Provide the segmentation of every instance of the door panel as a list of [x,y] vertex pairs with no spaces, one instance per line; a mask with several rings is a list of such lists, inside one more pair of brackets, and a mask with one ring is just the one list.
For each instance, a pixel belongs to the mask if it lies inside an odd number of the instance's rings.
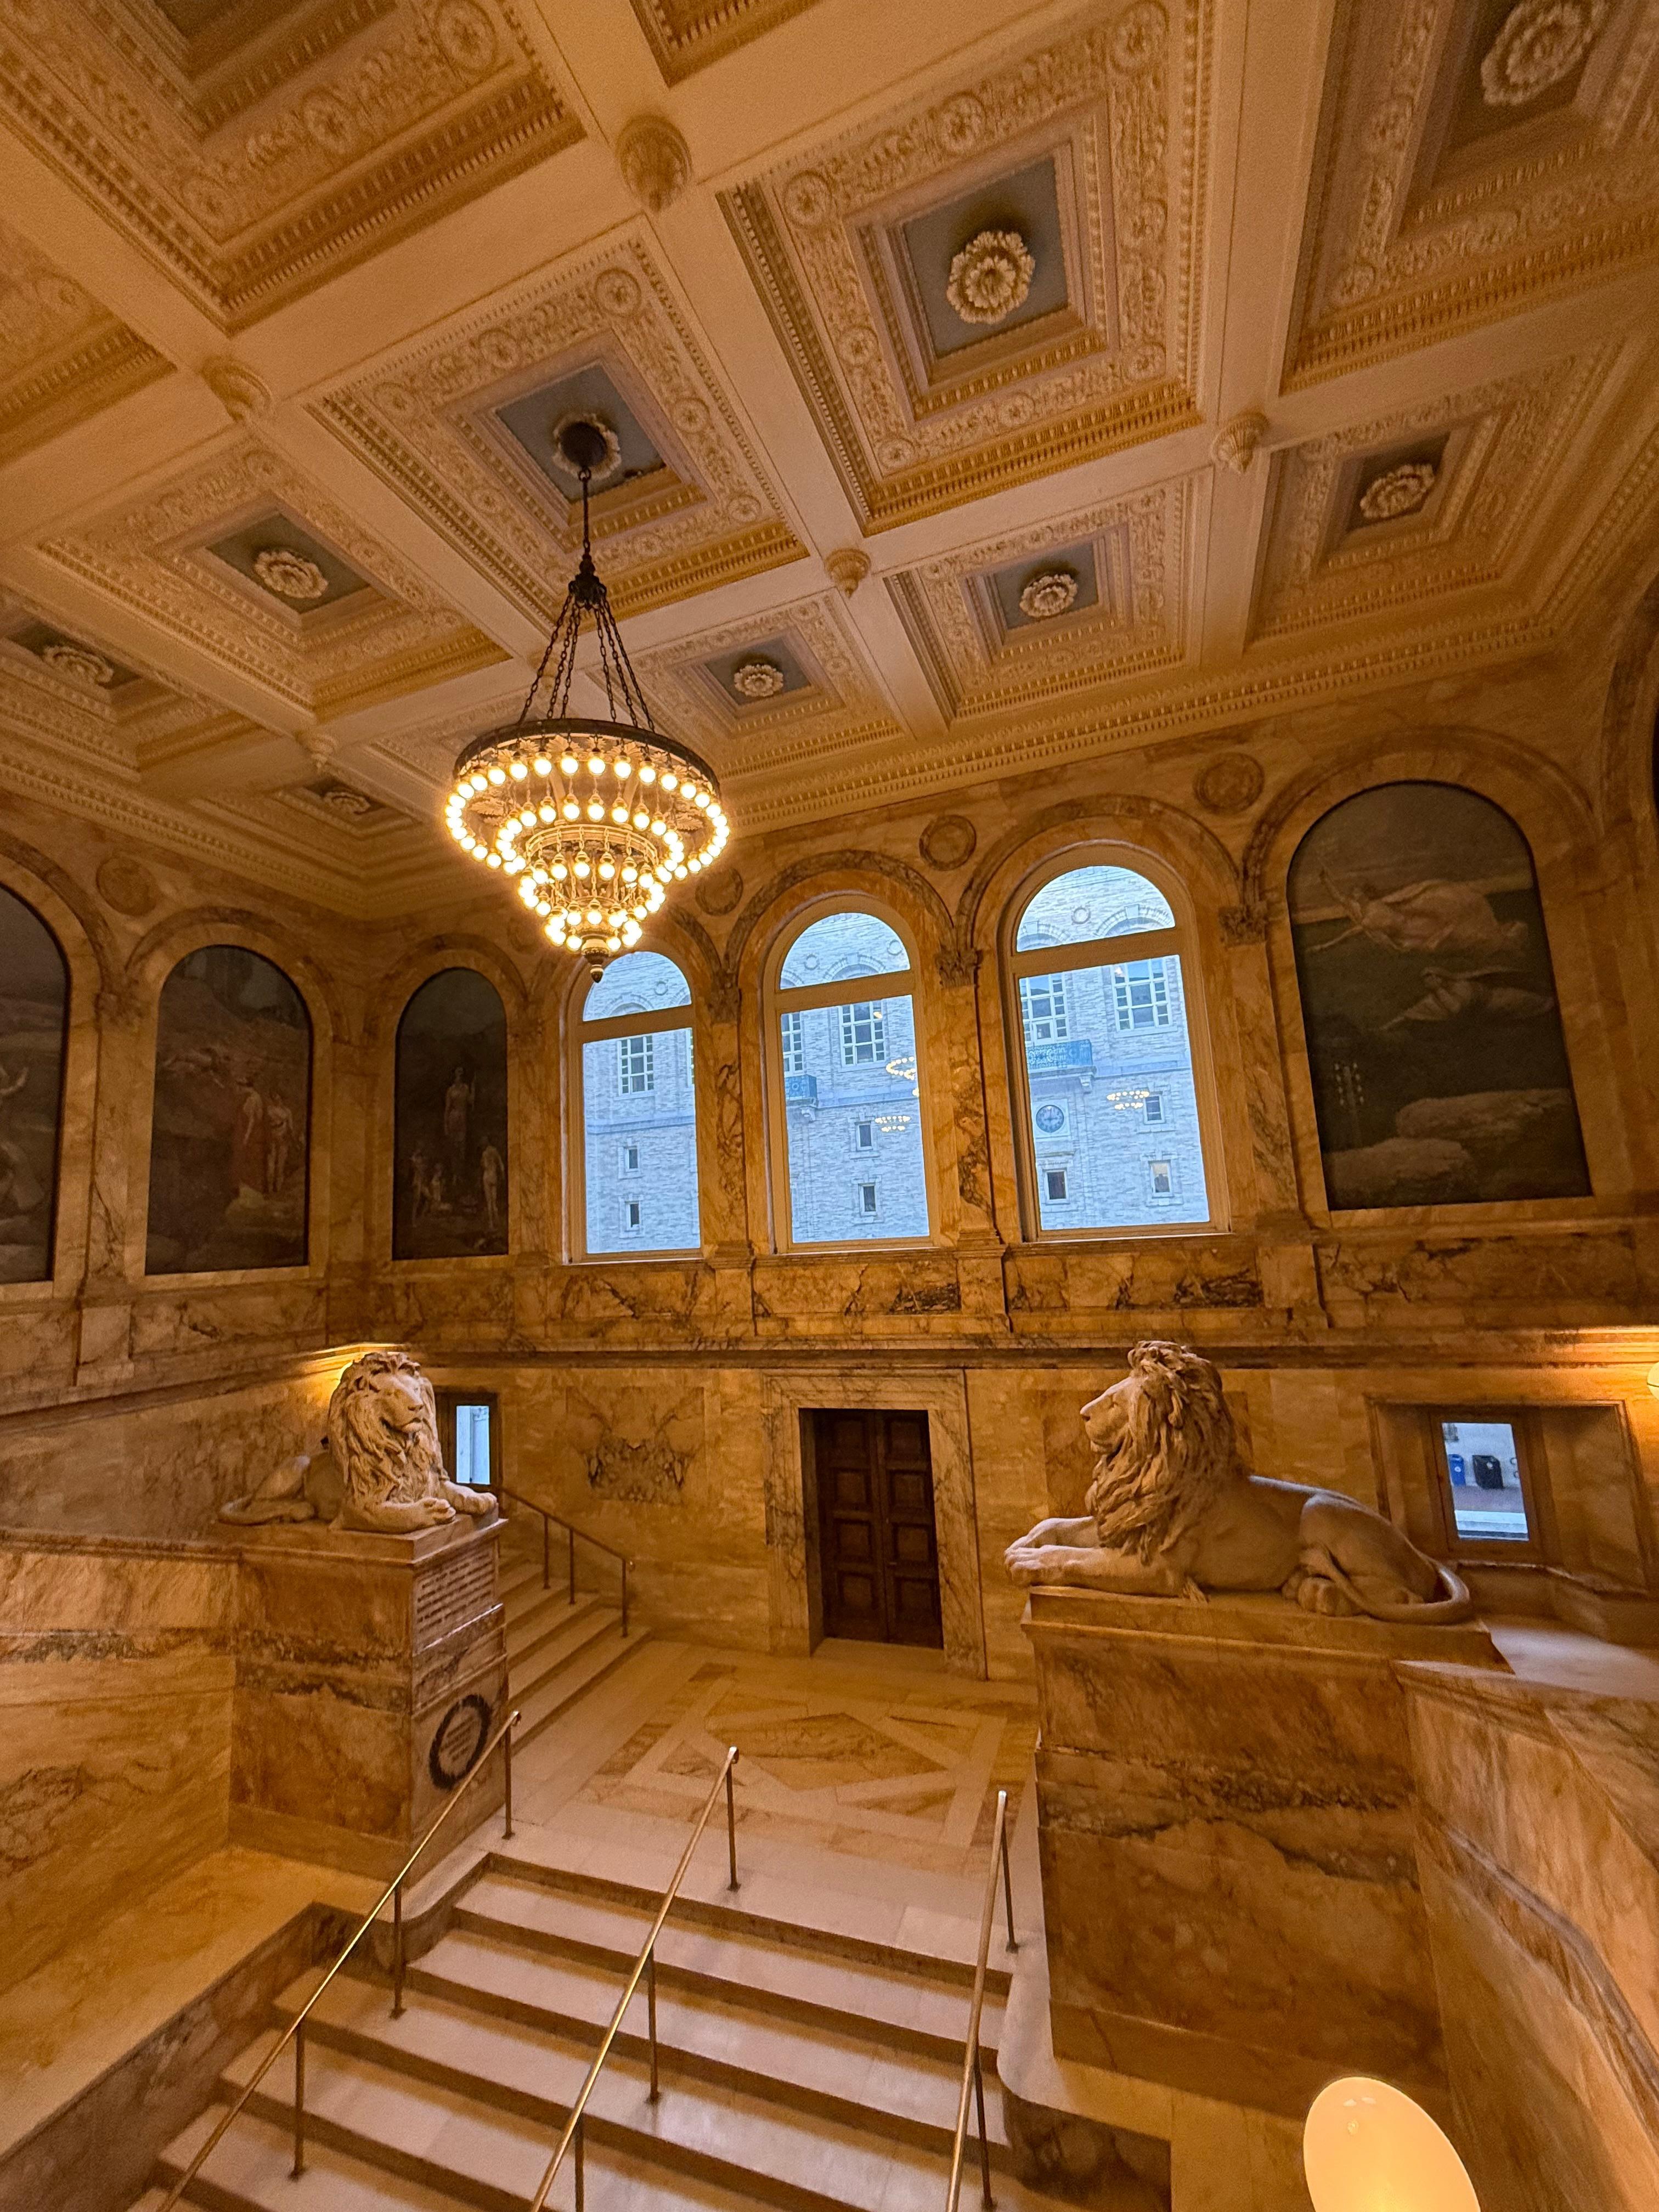
[[836,1410],[807,1413],[818,1496],[820,1577],[825,1635],[938,1646],[942,1644],[936,1531],[927,1416],[920,1413]]

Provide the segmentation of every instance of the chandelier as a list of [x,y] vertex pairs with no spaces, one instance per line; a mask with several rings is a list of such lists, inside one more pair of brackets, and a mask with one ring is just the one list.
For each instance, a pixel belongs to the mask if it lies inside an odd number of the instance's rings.
[[[662,906],[671,884],[700,874],[717,860],[730,835],[714,773],[695,753],[659,733],[625,650],[590,545],[589,483],[612,456],[611,439],[596,422],[578,418],[559,426],[557,448],[581,483],[583,551],[517,721],[487,732],[470,743],[458,758],[446,814],[451,835],[472,859],[515,881],[518,895],[556,948],[579,952],[596,977],[611,957],[639,943],[642,923]],[[567,712],[576,649],[584,618],[592,615],[611,720],[590,720]],[[534,709],[550,665],[552,672],[543,714]]]

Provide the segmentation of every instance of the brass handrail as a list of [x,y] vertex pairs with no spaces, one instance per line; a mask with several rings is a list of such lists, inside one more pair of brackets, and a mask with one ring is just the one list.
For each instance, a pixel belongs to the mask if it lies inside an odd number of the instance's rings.
[[295,2017],[164,2198],[158,2212],[169,2212],[247,2104],[279,2056],[291,2040],[295,2042],[294,2178],[298,2179],[304,2171],[304,2031],[307,2018],[388,1902],[394,1904],[393,2017],[402,2014],[403,1960],[402,1886],[407,1875],[459,1802],[465,1790],[483,1771],[497,1745],[504,1747],[505,1790],[503,1841],[513,1838],[511,1732],[521,1717],[516,1708],[488,1742],[459,1785]]
[[575,1544],[579,1539],[617,1560],[621,1568],[621,1636],[628,1636],[629,1602],[628,1576],[633,1562],[627,1554],[574,1525],[534,1500],[502,1484],[500,1494],[540,1515],[544,1526],[543,1555],[544,1589],[550,1586],[550,1524],[556,1523],[567,1532],[568,1539],[568,1589],[569,1604],[575,1603]]
[[980,2032],[1000,1864],[1006,1911],[1007,1951],[1015,1952],[1019,1948],[1015,1936],[1006,1827],[1007,1790],[999,1791],[992,1849],[992,1861],[984,1896],[962,2081],[955,2131],[946,2212],[957,2212],[964,2156],[970,2094],[976,2100],[983,2206],[993,2207],[989,2144],[986,2124]]
[[574,2201],[577,2212],[585,2212],[583,2124],[586,2106],[642,1975],[649,1969],[647,1999],[650,2051],[650,2100],[655,2102],[659,2094],[656,2018],[656,1942],[723,1786],[726,1799],[730,1891],[739,1888],[736,1856],[733,1771],[739,1756],[735,1745],[729,1749],[692,1832],[593,2061],[573,2106],[560,2139],[530,2207],[530,2212],[544,2212],[548,2194],[573,2140],[575,2149]]

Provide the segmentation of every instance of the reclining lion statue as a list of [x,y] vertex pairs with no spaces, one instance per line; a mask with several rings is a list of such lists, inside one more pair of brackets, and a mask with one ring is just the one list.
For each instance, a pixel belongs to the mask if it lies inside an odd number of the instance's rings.
[[345,1369],[330,1400],[325,1449],[316,1455],[299,1455],[268,1476],[250,1497],[222,1505],[220,1519],[241,1525],[324,1519],[337,1529],[405,1533],[452,1521],[459,1513],[483,1518],[496,1510],[494,1492],[451,1482],[442,1465],[433,1389],[415,1359],[399,1351],[375,1349],[364,1354]]
[[1008,1549],[1005,1564],[1018,1583],[1081,1586],[1120,1594],[1203,1598],[1208,1591],[1279,1592],[1313,1613],[1428,1625],[1460,1621],[1474,1610],[1467,1586],[1448,1568],[1423,1555],[1389,1521],[1345,1494],[1254,1475],[1243,1462],[1217,1368],[1188,1346],[1151,1340],[1133,1347],[1127,1376],[1083,1407],[1081,1416],[1096,1457],[1083,1517],[1044,1520]]

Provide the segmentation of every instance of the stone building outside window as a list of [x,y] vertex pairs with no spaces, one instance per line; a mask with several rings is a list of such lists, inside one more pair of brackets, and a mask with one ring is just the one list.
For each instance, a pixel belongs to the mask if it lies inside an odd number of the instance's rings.
[[660,953],[641,951],[615,959],[587,992],[579,1025],[582,1218],[579,1244],[588,1256],[696,1250],[701,1242],[690,986],[677,963]]

